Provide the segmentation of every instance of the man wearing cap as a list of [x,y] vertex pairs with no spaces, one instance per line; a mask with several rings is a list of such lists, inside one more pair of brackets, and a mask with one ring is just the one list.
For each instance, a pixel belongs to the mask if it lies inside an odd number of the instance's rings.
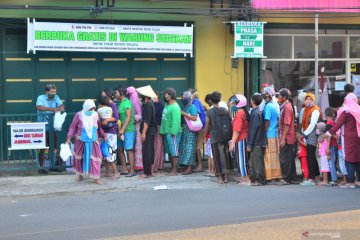
[[182,131],[181,126],[181,109],[176,100],[176,91],[172,88],[168,88],[163,92],[164,102],[166,103],[163,111],[161,124],[160,129],[160,133],[164,135],[165,152],[169,154],[172,167],[171,171],[168,176],[173,176],[177,175],[177,167],[179,155],[179,146],[181,138]]
[[136,89],[138,93],[142,96],[144,103],[142,110],[142,121],[140,126],[140,130],[142,143],[142,152],[144,172],[144,178],[152,177],[152,166],[154,162],[154,140],[157,130],[156,120],[155,113],[155,108],[154,103],[151,98],[155,98],[157,96],[153,90],[150,85]]
[[289,183],[298,183],[298,178],[297,178],[295,161],[296,153],[296,141],[294,119],[294,110],[289,100],[291,94],[289,89],[284,88],[279,91],[279,95],[278,102],[280,105],[280,119],[279,123],[280,127],[280,153],[279,157],[283,180]]
[[266,180],[270,181],[275,184],[286,184],[286,182],[279,180],[282,178],[279,158],[278,139],[278,125],[279,115],[278,104],[273,101],[273,97],[275,94],[275,90],[271,87],[264,87],[263,93],[266,103],[264,109],[263,114],[265,122],[265,129],[267,133],[268,142],[268,146],[266,148],[264,158],[265,170],[265,174]]
[[[57,94],[56,87],[54,83],[48,83],[45,87],[45,94],[39,95],[36,102],[37,118],[37,122],[47,122],[46,129],[46,145],[49,146],[49,125],[53,123],[49,123],[49,116],[59,111],[64,112],[64,105]],[[43,167],[44,159],[44,149],[40,149],[38,157],[40,167]],[[54,149],[57,149],[57,137],[55,131],[53,131]],[[40,174],[49,174],[45,169],[39,169],[38,172]]]

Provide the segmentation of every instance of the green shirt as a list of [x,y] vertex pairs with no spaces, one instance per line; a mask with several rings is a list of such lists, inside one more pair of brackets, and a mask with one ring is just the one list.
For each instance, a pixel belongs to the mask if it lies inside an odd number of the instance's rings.
[[162,134],[166,134],[170,133],[173,135],[177,135],[177,134],[182,132],[181,123],[181,109],[177,102],[174,103],[170,105],[166,104],[163,111],[162,115],[162,119],[160,129],[160,133]]
[[122,100],[118,106],[119,113],[119,117],[121,121],[122,126],[122,128],[127,118],[126,111],[128,109],[132,110],[131,111],[131,117],[130,121],[125,130],[125,132],[135,132],[136,130],[134,116],[134,110],[132,105],[129,99],[125,98]]

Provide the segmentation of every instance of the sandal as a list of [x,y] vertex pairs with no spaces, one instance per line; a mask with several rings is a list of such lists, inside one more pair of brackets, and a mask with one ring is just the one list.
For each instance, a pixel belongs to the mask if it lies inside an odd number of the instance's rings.
[[135,173],[130,174],[130,173],[125,176],[126,177],[133,177],[137,175],[137,173],[133,172]]

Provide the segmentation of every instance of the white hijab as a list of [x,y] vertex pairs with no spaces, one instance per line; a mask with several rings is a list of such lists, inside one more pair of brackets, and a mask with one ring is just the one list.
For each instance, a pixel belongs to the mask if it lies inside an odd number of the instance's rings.
[[97,127],[97,123],[98,117],[97,112],[92,112],[94,113],[90,116],[86,115],[86,112],[90,110],[91,109],[96,107],[95,103],[92,99],[88,99],[84,102],[83,107],[83,109],[81,113],[83,125],[83,127],[85,130],[89,138],[92,138],[92,133],[94,125],[96,127]]

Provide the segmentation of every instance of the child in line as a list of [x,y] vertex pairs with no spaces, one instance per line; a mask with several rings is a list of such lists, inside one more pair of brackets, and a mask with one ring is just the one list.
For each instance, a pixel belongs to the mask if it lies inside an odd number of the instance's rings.
[[120,177],[120,175],[117,169],[116,162],[117,139],[117,134],[112,133],[112,129],[118,124],[113,116],[113,112],[111,107],[110,106],[110,98],[106,96],[101,95],[99,99],[99,106],[97,111],[100,117],[100,122],[109,142],[110,143],[109,154],[105,159],[106,159],[105,164],[106,169],[105,176],[110,177],[111,177],[110,171],[113,170],[113,174],[112,179],[114,180]]
[[210,134],[207,134],[206,139],[206,144],[205,148],[204,155],[208,157],[208,172],[204,174],[204,176],[215,177],[215,165],[212,152],[210,138]]
[[[329,183],[329,186],[336,186],[337,184],[336,162],[336,157],[338,153],[337,149],[338,149],[336,136],[335,138],[333,135],[328,143],[329,147],[327,149],[327,156],[328,154],[330,172],[331,180]],[[325,132],[329,131],[335,124],[334,117],[335,119],[335,113],[333,109],[334,108],[329,107],[325,109],[326,121],[326,123]]]
[[306,140],[301,134],[297,133],[296,138],[297,136],[298,146],[298,157],[300,161],[302,173],[303,175],[303,181],[305,182],[308,180],[309,176],[308,164],[307,159],[307,145]]
[[325,130],[326,124],[323,122],[319,122],[321,123],[317,123],[316,129],[316,133],[319,137],[318,138],[318,150],[320,158],[320,173],[322,173],[322,181],[317,185],[322,186],[326,186],[329,184],[328,179],[328,175],[330,171],[328,157],[327,153],[329,145],[329,139],[323,134],[325,134]]

